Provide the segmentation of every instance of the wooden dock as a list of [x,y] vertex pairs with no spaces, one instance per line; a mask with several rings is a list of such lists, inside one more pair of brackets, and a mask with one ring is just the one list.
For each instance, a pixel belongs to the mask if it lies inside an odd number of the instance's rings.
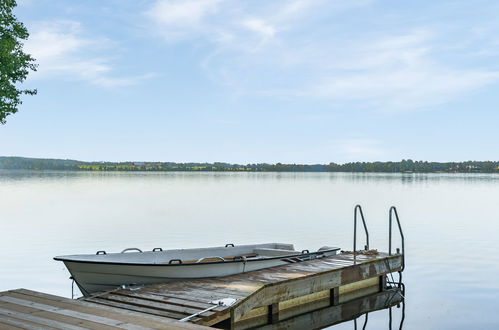
[[[264,328],[269,329],[278,328],[287,324],[286,328],[323,321],[325,325],[353,318],[369,310],[384,308],[400,302],[401,295],[396,295],[386,287],[386,274],[403,270],[403,254],[389,255],[385,253],[361,253],[346,253],[324,258],[292,263],[286,265],[214,279],[202,279],[153,285],[128,289],[118,289],[101,293],[83,299],[73,300],[21,289],[0,293],[0,327],[31,329],[47,328],[66,329],[79,329],[83,328],[100,329],[205,329],[209,327],[236,329]],[[213,305],[215,300],[231,298],[236,302],[229,306]],[[191,316],[186,322],[179,321]]]
[[115,308],[98,305],[80,300],[75,300],[33,291],[22,289],[0,292],[0,329],[67,329],[72,330],[95,329],[126,329],[135,330],[158,329],[206,329],[208,328],[190,323],[181,322],[152,315],[119,308]]

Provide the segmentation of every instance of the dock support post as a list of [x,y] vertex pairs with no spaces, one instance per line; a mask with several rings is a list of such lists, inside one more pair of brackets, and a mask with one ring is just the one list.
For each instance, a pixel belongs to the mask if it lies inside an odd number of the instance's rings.
[[279,305],[278,303],[274,303],[270,305],[268,305],[268,323],[270,324],[274,324],[278,322],[279,322]]
[[381,292],[385,291],[387,286],[386,283],[387,279],[386,275],[382,275],[380,276],[379,277],[379,291]]
[[330,304],[331,306],[338,305],[339,303],[339,287],[335,287],[330,289]]

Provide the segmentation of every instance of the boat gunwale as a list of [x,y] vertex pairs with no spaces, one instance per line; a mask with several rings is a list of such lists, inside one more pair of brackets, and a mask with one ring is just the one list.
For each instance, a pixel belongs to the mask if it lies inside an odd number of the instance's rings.
[[[64,258],[63,256],[57,257],[52,258],[57,261],[79,263],[103,264],[114,265],[139,266],[139,267],[148,266],[182,266],[205,265],[218,264],[239,263],[244,262],[244,263],[260,261],[274,260],[279,259],[283,259],[300,256],[305,256],[321,254],[340,250],[341,249],[336,247],[334,248],[325,250],[306,253],[293,254],[287,255],[255,259],[236,260],[214,261],[203,262],[199,263],[195,262],[183,263],[139,263],[107,261],[83,260],[76,260]],[[175,260],[174,258],[169,260]]]

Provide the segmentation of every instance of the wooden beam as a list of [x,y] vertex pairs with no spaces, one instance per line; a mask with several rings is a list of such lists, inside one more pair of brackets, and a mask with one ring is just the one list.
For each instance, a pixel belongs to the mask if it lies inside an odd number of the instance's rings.
[[400,256],[396,255],[380,259],[376,259],[345,268],[336,269],[285,281],[267,284],[245,299],[241,300],[232,307],[236,323],[246,313],[252,309],[257,307],[269,305],[281,301],[287,300],[340,286],[357,282],[370,278],[386,274],[400,269],[402,260]]

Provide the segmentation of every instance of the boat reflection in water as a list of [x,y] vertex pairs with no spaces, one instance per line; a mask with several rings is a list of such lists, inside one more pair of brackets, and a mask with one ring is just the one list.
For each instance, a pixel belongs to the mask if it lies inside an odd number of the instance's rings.
[[[369,295],[336,305],[319,309],[287,319],[274,324],[269,324],[257,329],[298,329],[322,329],[330,327],[334,329],[341,324],[348,322],[353,322],[353,329],[368,329],[369,320],[368,316],[370,312],[384,310],[388,310],[386,323],[389,329],[402,329],[405,316],[405,289],[403,284],[399,287],[393,287],[384,291]],[[396,310],[392,311],[395,306]]]

